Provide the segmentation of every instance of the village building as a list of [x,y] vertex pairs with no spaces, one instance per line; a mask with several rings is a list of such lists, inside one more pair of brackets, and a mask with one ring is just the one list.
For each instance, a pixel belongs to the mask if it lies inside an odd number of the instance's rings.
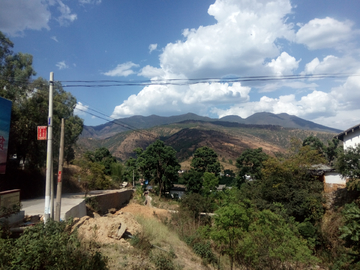
[[343,141],[343,146],[345,151],[346,150],[351,147],[356,147],[356,145],[360,144],[360,124],[357,125],[346,130],[342,132],[334,137],[342,141]]

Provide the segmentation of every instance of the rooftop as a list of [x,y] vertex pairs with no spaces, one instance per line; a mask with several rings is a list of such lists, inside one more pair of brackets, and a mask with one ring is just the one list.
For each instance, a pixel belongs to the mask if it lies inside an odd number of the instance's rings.
[[356,125],[342,132],[335,136],[333,137],[338,139],[342,141],[343,141],[344,136],[348,135],[350,133],[355,132],[355,130],[360,129],[360,124]]

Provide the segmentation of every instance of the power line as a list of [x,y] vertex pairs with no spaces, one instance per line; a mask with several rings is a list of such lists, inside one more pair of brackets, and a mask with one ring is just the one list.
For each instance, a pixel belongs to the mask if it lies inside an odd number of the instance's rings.
[[[172,79],[135,80],[134,81],[116,80],[72,80],[54,81],[62,84],[62,87],[90,87],[94,88],[107,87],[142,86],[148,86],[152,85],[167,86],[171,85],[178,86],[191,85],[205,83],[225,83],[248,82],[257,82],[276,81],[293,80],[316,79],[328,79],[342,78],[356,76],[360,76],[360,74],[348,73],[326,73],[322,74],[296,74],[292,75],[270,76],[236,76],[227,78],[222,77],[222,78],[217,77],[211,78],[200,78],[180,79],[176,78]],[[0,76],[0,80],[8,80],[12,82],[24,83],[29,85],[37,80],[35,79],[27,79],[21,80],[9,77]]]

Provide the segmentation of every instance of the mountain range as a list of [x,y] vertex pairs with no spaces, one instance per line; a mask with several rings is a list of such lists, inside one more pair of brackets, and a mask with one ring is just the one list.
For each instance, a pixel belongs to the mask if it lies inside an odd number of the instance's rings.
[[286,152],[289,148],[293,137],[302,140],[311,135],[316,136],[325,143],[342,131],[321,125],[293,116],[286,114],[257,113],[245,119],[237,116],[227,116],[220,119],[215,119],[199,116],[195,114],[189,113],[183,115],[164,117],[154,115],[148,116],[133,116],[112,121],[105,124],[93,127],[85,126],[82,134],[78,141],[77,155],[81,155],[85,150],[94,150],[100,147],[106,147],[117,159],[124,161],[135,156],[134,149],[139,147],[144,149],[157,139],[163,140],[165,144],[174,148],[177,152],[177,157],[182,163],[182,169],[188,169],[192,155],[198,147],[207,146],[213,149],[218,155],[224,168],[234,169],[233,162],[245,149],[262,147],[263,151],[271,155],[277,155]]
[[235,115],[227,116],[217,119],[201,116],[191,113],[176,116],[164,117],[155,115],[145,116],[135,116],[119,119],[97,126],[84,126],[81,138],[88,138],[105,139],[125,131],[152,128],[152,127],[165,125],[187,121],[220,122],[226,122],[250,125],[271,125],[280,126],[286,128],[319,131],[339,133],[343,130],[328,127],[291,115],[285,114],[287,113],[276,114],[266,112],[256,113],[245,119]]

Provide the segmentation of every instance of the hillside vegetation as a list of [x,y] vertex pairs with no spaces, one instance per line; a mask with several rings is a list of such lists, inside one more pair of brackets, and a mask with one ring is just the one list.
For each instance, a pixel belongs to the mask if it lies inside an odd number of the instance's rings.
[[279,153],[284,153],[290,144],[291,138],[296,137],[302,140],[311,135],[315,136],[324,142],[332,139],[334,133],[329,132],[286,128],[278,126],[266,125],[248,125],[231,122],[223,122],[219,121],[209,122],[191,120],[187,121],[154,127],[144,130],[122,132],[105,139],[87,138],[81,137],[78,142],[78,155],[88,149],[93,150],[100,147],[106,147],[119,160],[124,161],[131,157],[135,157],[134,149],[138,147],[145,148],[157,139],[163,140],[165,144],[173,147],[177,152],[177,156],[180,161],[184,161],[190,158],[195,150],[202,146],[207,146],[213,148],[218,154],[220,159],[230,160],[235,160],[245,149],[262,147],[265,152],[271,155]]

